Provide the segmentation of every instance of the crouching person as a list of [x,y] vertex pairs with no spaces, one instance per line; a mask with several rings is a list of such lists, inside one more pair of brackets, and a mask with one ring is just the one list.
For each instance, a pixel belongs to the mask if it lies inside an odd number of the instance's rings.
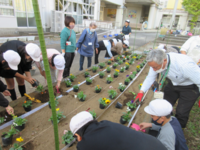
[[188,147],[187,147],[185,138],[180,124],[178,120],[170,115],[172,111],[172,106],[167,100],[161,99],[158,99],[151,101],[149,105],[144,108],[144,111],[149,114],[150,114],[154,122],[160,125],[156,125],[153,123],[141,123],[140,126],[141,130],[145,129],[146,128],[151,128],[151,130],[155,130],[159,131],[159,133],[157,139],[161,141],[165,147],[169,150],[188,150]]
[[135,131],[120,124],[114,123],[109,121],[105,121],[97,122],[95,119],[94,121],[92,115],[88,112],[84,111],[79,113],[72,118],[70,122],[70,129],[78,141],[77,148],[77,150],[134,150],[132,149],[139,150],[166,150],[166,149],[162,144],[162,143],[155,138],[151,136],[144,133]]

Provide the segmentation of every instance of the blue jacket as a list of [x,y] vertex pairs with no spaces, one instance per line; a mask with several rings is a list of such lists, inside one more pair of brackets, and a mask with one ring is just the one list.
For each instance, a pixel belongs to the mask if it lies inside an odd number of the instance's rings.
[[128,35],[130,32],[131,34],[131,29],[129,25],[127,27],[125,26],[123,27],[122,32],[123,34]]
[[88,57],[92,57],[93,55],[93,53],[94,49],[99,47],[98,41],[97,34],[96,32],[91,33],[89,30],[90,29],[85,29],[82,33],[77,43],[76,42],[76,47],[78,47],[78,51],[80,54],[81,55]]

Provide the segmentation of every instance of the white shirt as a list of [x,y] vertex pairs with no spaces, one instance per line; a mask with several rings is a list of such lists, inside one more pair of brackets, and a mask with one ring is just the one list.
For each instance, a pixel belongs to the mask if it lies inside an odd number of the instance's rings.
[[[174,86],[185,86],[195,84],[200,88],[200,69],[197,65],[191,58],[187,56],[182,54],[172,53],[168,53],[168,54],[170,57],[170,66],[169,71],[167,75],[167,78],[169,78]],[[149,89],[155,80],[156,80],[157,74],[153,69],[151,66],[148,74],[144,82],[143,81],[143,85],[141,88],[142,91],[145,92]],[[168,65],[169,60],[167,55],[167,63]],[[164,71],[162,72],[165,72],[167,68],[167,65]]]
[[200,36],[194,36],[190,38],[183,44],[182,48],[181,46],[181,51],[185,51],[189,57],[190,57],[196,62],[194,63],[198,63],[200,59]]

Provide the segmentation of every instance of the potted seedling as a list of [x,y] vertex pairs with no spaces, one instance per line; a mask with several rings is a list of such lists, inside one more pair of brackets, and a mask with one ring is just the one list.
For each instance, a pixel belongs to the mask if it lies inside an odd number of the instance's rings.
[[106,79],[108,84],[110,84],[113,80],[113,79],[109,74],[108,77]]
[[113,62],[111,60],[108,60],[107,64],[109,65]]
[[131,74],[129,77],[130,80],[133,80],[135,76],[134,74]]
[[120,119],[120,123],[123,124],[124,124],[130,121],[131,116],[131,112],[129,110],[127,113],[123,113],[123,114]]
[[12,148],[8,149],[11,150],[23,150],[22,145],[24,144],[20,142],[22,142],[23,142],[23,138],[21,137],[17,138],[16,137],[16,141],[17,141],[20,143],[14,143]]
[[[66,118],[66,116],[62,114],[64,113],[59,111],[61,109],[57,108],[56,110],[57,122],[58,124],[62,118]],[[53,125],[53,117],[52,115],[48,121],[51,121]]]
[[129,63],[127,61],[125,64],[125,69],[128,70],[129,68]]
[[45,92],[43,85],[42,86],[41,84],[37,86],[36,91],[38,91],[42,94],[44,94],[44,90]]
[[126,60],[125,56],[122,60],[123,60],[124,63]]
[[26,125],[27,120],[20,117],[19,117],[12,115],[13,117],[13,122],[14,128],[20,131],[22,131],[25,127],[25,123]]
[[138,88],[139,87],[140,90],[143,84],[141,84],[143,83],[139,84]]
[[99,71],[99,77],[102,78],[103,78],[105,74],[102,70],[100,73]]
[[127,77],[124,82],[125,85],[128,85],[130,81],[129,77],[128,79]]
[[123,67],[121,67],[120,71],[122,74],[125,70],[125,68]]
[[105,67],[105,63],[99,63],[100,69],[104,68]]
[[119,60],[118,63],[120,65],[124,62],[121,60]]
[[4,123],[4,117],[0,117],[0,125]]
[[72,84],[71,80],[66,80],[64,81],[66,85],[66,87],[71,87],[72,85]]
[[79,86],[78,85],[74,85],[73,87],[73,91],[76,92],[78,92],[79,88]]
[[86,95],[82,92],[84,91],[80,91],[77,95],[78,99],[83,102],[84,100],[85,102]]
[[134,111],[137,106],[136,103],[135,103],[132,101],[134,100],[130,101],[127,103],[126,102],[127,107],[131,110],[129,111]]
[[129,63],[131,65],[135,62],[131,60],[127,63]]
[[98,85],[95,87],[95,92],[98,93],[100,93],[102,88]]
[[125,90],[126,86],[122,84],[120,84],[118,88],[122,93],[124,90]]
[[113,66],[114,70],[118,65],[117,63],[114,63]]
[[130,58],[130,56],[127,55],[126,58],[128,61]]
[[94,73],[98,70],[98,66],[93,66],[92,69],[93,73]]
[[140,68],[143,68],[143,63],[141,63],[139,64]]
[[140,72],[141,69],[140,68],[136,68],[136,71],[139,72]]
[[110,73],[111,72],[111,68],[109,67],[106,68],[107,73]]
[[89,85],[92,83],[92,78],[87,77],[86,80],[86,84]]
[[136,76],[137,72],[135,71],[133,71],[132,74]]
[[116,97],[117,93],[115,90],[109,90],[108,93],[109,93],[109,97],[112,99],[114,99]]
[[116,61],[119,61],[120,59],[120,57],[118,57],[117,56]]
[[[68,145],[69,144],[74,140],[73,133],[71,131],[67,131],[62,137],[62,144]],[[70,144],[72,145],[69,145],[70,148],[73,144]]]
[[32,101],[28,100],[28,101],[25,100],[22,106],[23,106],[24,110],[27,112],[31,110],[32,105]]
[[119,70],[116,69],[114,73],[114,78],[117,78],[119,74]]
[[3,146],[7,146],[11,144],[12,144],[12,139],[13,135],[18,133],[19,131],[12,126],[14,125],[11,125],[11,129],[7,132],[4,132],[2,136],[1,136],[3,144]]
[[87,77],[90,75],[88,71],[87,70],[84,74],[86,78]]
[[72,83],[76,77],[75,75],[71,74],[70,74],[69,78],[71,81]]
[[123,58],[122,55],[119,55],[119,58]]
[[96,114],[94,110],[93,111],[89,111],[89,112],[93,117],[93,119],[96,119]]
[[105,98],[100,98],[99,101],[100,105],[100,109],[104,109],[110,102],[110,100]]
[[[56,98],[58,97],[54,98],[55,102],[55,107],[57,107],[58,103],[59,105],[58,98]],[[49,100],[48,104],[49,102],[49,107],[51,110],[51,105]]]

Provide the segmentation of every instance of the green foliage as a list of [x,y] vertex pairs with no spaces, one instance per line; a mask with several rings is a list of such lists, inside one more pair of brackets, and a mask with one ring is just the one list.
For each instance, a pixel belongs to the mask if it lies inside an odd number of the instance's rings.
[[107,71],[111,71],[111,68],[109,67],[106,68]]
[[94,110],[93,111],[89,111],[89,113],[93,116],[94,120],[96,118],[96,114]]
[[118,76],[119,74],[118,70],[117,72],[116,70],[114,73],[115,76]]
[[101,67],[105,67],[105,63],[99,63],[100,68]]
[[15,143],[14,142],[13,147],[12,147],[8,150],[23,150],[22,145],[24,144],[20,143]]
[[97,101],[100,101],[98,102],[104,106],[107,106],[110,102],[110,100],[105,98],[101,98]]
[[125,121],[129,122],[131,118],[131,112],[129,110],[127,113],[123,113],[122,120]]
[[133,74],[132,73],[129,77],[129,79],[132,79],[130,80],[134,79],[135,75]]
[[86,96],[83,92],[84,91],[80,91],[77,95],[78,99],[81,100],[79,99],[85,100]]
[[121,84],[120,84],[118,88],[119,90],[120,88],[123,92],[126,87],[125,85]]
[[[59,109],[57,112],[56,110],[57,122],[58,124],[62,118],[66,118],[65,114],[64,116],[63,113],[64,112],[60,112]],[[52,115],[48,121],[53,121],[53,117]]]
[[32,101],[28,100],[29,101],[24,101],[24,102],[22,106],[26,108],[30,106],[32,106]]
[[127,78],[126,77],[125,82],[130,82],[130,80],[131,79]]
[[70,80],[66,80],[64,81],[66,85],[67,86],[72,86],[72,82]]
[[102,70],[100,73],[99,71],[99,76],[104,76],[105,74]]
[[120,72],[124,72],[125,70],[125,68],[123,67],[121,67]]
[[130,102],[126,103],[127,107],[131,108],[132,109],[137,107],[135,102],[134,104],[133,101],[128,101]]
[[118,63],[120,65],[124,62],[121,60],[119,60]]
[[93,71],[97,71],[98,70],[98,66],[93,66],[92,69]]
[[115,98],[118,93],[114,90],[110,90],[108,91],[109,97],[110,95],[112,99]]
[[63,135],[62,138],[62,144],[69,144],[74,140],[73,133],[70,131],[69,131]]
[[[58,99],[59,98],[55,98],[55,105],[57,108],[58,103],[59,105]],[[50,101],[50,99],[48,103],[50,104],[51,107]]]
[[111,77],[107,77],[106,79],[107,81],[112,82],[113,80],[113,78]]
[[127,55],[126,58],[129,59],[130,57],[131,56]]
[[113,66],[116,67],[119,65],[116,63],[114,63]]
[[186,11],[188,11],[188,13],[192,15],[192,19],[190,24],[191,26],[191,32],[193,29],[195,25],[196,27],[196,23],[198,20],[199,15],[200,17],[200,10],[199,12],[200,8],[200,1],[198,0],[183,0],[182,6],[183,5]]
[[13,125],[11,125],[11,129],[7,132],[2,133],[7,135],[4,137],[7,138],[8,138],[15,134],[16,134],[20,131],[16,129],[15,129]]
[[77,89],[75,90],[79,89],[79,86],[78,85],[74,85],[73,88],[73,89]]
[[42,93],[43,95],[44,89],[43,85],[39,84],[36,89],[36,91],[38,91]]
[[0,117],[0,124],[4,123],[4,117]]
[[76,77],[76,76],[72,74],[70,74],[69,78],[72,82]]
[[84,74],[85,76],[89,76],[90,73],[86,71]]
[[88,77],[86,78],[86,82],[91,83],[92,83],[92,79]]
[[13,122],[14,120],[13,125],[16,126],[21,126],[27,122],[27,120],[16,116],[13,116]]
[[134,98],[135,100],[136,95],[137,94],[131,91],[128,91],[134,95],[133,99]]
[[133,71],[132,74],[135,75],[138,73],[135,71]]
[[118,57],[117,56],[116,61],[119,61],[120,59],[120,57]]
[[110,64],[113,62],[110,60],[109,59],[107,63]]
[[140,68],[136,68],[137,72],[138,71],[142,70]]

